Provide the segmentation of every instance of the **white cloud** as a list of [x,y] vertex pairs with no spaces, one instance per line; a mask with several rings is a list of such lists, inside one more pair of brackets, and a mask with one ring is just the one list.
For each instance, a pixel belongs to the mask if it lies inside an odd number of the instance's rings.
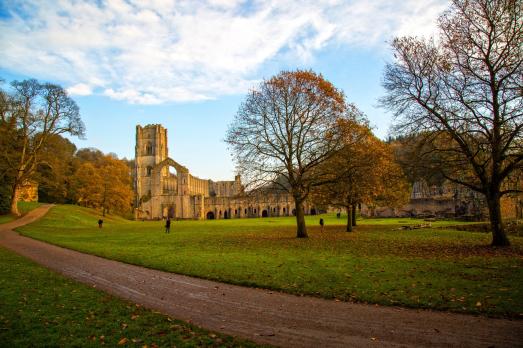
[[217,0],[185,1],[163,0],[109,0],[97,2],[82,0],[58,0],[51,4],[36,0],[19,1],[5,3],[9,16],[0,19],[0,67],[32,76],[57,80],[72,87],[68,88],[71,94],[88,95],[96,88],[111,98],[142,104],[152,104],[173,101],[190,101],[210,99],[225,94],[243,93],[259,78],[256,74],[264,63],[281,59],[292,59],[299,62],[306,62],[329,44],[381,46],[394,35],[421,35],[433,32],[435,18],[447,5],[447,0],[406,0],[402,1],[378,0],[345,1],[341,0],[265,1]]
[[91,86],[88,85],[83,83],[80,83],[75,85],[68,88],[67,91],[70,95],[87,96],[92,94],[92,90]]

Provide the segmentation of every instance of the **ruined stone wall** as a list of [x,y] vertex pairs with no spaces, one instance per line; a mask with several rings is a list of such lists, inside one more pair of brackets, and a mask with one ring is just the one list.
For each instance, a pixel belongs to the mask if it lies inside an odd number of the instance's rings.
[[[292,195],[282,193],[278,194],[267,193],[250,196],[245,195],[240,176],[236,176],[234,180],[228,181],[215,181],[199,178],[190,174],[187,168],[168,157],[167,138],[167,130],[160,125],[148,125],[144,127],[136,126],[135,170],[136,206],[135,215],[136,219],[159,219],[167,217],[185,219],[212,219],[275,216],[291,216],[296,212]],[[305,204],[305,214],[315,214],[316,210]]]

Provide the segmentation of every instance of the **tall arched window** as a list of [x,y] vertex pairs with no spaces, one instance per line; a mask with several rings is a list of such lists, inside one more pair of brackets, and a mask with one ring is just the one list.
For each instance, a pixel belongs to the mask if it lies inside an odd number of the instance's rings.
[[147,166],[147,176],[151,176],[152,172],[152,168],[151,166]]
[[151,142],[148,142],[146,145],[145,151],[146,155],[152,155],[153,153],[153,148]]

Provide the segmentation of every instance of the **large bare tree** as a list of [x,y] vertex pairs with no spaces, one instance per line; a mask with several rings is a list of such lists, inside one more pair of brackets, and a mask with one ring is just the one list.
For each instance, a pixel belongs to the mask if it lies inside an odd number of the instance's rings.
[[17,204],[20,189],[24,183],[32,178],[38,165],[41,161],[41,152],[44,145],[52,135],[66,133],[82,137],[84,130],[84,126],[80,118],[79,109],[76,103],[70,98],[62,87],[49,83],[39,83],[35,79],[21,81],[15,81],[11,83],[11,90],[7,91],[2,90],[2,96],[0,110],[0,127],[3,138],[1,155],[4,162],[4,170],[10,173],[11,183],[11,214],[19,215]]
[[442,165],[438,167],[445,178],[483,194],[488,205],[493,238],[492,245],[501,246],[510,244],[504,232],[500,207],[500,197],[513,191],[506,183],[512,172],[522,169],[523,161],[523,10],[521,0],[453,0],[451,6],[439,19],[440,34],[438,40],[425,40],[409,37],[396,38],[392,44],[395,61],[385,67],[384,86],[388,93],[380,100],[384,106],[395,111],[397,118],[397,130],[403,134],[416,134],[424,138],[427,160],[438,158]]
[[341,145],[341,136],[335,131],[337,120],[347,116],[347,109],[343,93],[315,72],[298,70],[283,72],[262,83],[246,97],[227,133],[226,141],[231,147],[237,162],[238,171],[246,180],[248,191],[269,186],[290,193],[294,199],[296,208],[297,238],[306,238],[307,234],[304,213],[304,203],[313,187],[322,183],[324,176],[317,167],[328,159]]

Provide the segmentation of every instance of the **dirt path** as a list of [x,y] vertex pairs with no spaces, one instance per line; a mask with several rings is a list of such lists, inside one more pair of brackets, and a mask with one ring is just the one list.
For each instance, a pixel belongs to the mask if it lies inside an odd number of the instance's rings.
[[148,269],[77,252],[55,246],[18,235],[12,229],[33,221],[44,215],[51,206],[42,206],[15,221],[0,226],[0,244],[51,269],[77,280],[147,307],[158,310],[173,317],[194,323],[205,328],[253,340],[257,342],[289,347],[320,347],[411,346],[510,347],[523,346],[523,321],[514,321],[455,314],[339,302],[307,297],[300,297],[266,290],[246,288]]

